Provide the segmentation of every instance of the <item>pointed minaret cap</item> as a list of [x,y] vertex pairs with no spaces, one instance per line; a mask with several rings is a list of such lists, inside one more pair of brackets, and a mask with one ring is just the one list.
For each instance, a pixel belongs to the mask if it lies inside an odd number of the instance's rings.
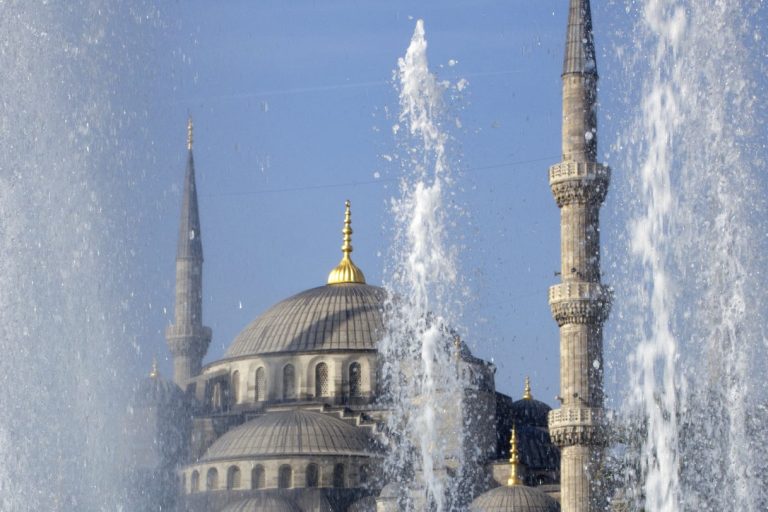
[[187,149],[191,151],[193,148],[193,121],[191,115],[188,117],[187,132]]
[[507,482],[507,486],[513,486],[522,485],[523,483],[519,473],[519,469],[520,463],[517,440],[516,430],[514,424],[511,431],[510,446],[510,476]]
[[590,0],[570,0],[569,12],[564,62],[563,75],[572,73],[597,75],[597,69],[592,27]]
[[343,255],[341,262],[329,273],[327,284],[329,285],[350,283],[365,284],[365,278],[363,272],[351,261],[350,254],[353,250],[351,243],[351,236],[353,232],[351,225],[351,204],[348,199],[345,204],[345,218],[343,232],[343,244],[341,248]]
[[159,377],[159,373],[157,360],[156,356],[153,356],[151,371],[150,370],[149,376],[150,378],[155,379]]
[[525,400],[531,400],[533,399],[531,391],[530,380],[531,379],[527,376],[526,375],[525,381],[523,397],[521,397]]
[[177,248],[177,259],[203,259],[202,243],[201,238],[198,199],[196,190],[194,161],[192,152],[193,136],[193,127],[192,118],[188,117],[187,138],[188,158],[183,192],[179,233]]

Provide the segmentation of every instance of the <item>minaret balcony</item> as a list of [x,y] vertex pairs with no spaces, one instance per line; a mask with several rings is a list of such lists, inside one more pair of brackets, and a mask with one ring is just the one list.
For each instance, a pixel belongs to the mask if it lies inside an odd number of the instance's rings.
[[584,161],[572,161],[568,160],[551,166],[549,170],[549,182],[554,196],[559,207],[575,203],[580,204],[601,204],[604,200],[607,193],[611,172],[609,167],[596,162]]
[[559,284],[550,287],[548,299],[553,316],[559,326],[570,324],[600,324],[608,317],[612,296],[612,289],[599,283],[581,282],[567,282]]
[[603,443],[605,439],[605,415],[604,410],[600,408],[578,407],[566,407],[550,411],[548,415],[548,426],[551,439],[556,445],[561,447],[577,445],[598,445]]

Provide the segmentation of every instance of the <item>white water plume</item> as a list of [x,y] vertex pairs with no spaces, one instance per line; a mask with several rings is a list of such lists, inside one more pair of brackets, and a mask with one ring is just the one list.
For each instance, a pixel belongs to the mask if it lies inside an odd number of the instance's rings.
[[120,42],[124,29],[136,28],[133,8],[119,9],[98,0],[60,3],[2,2],[0,46],[0,97],[3,107],[0,117],[0,316],[0,412],[0,511],[115,511],[124,509],[126,475],[122,417],[131,387],[126,370],[129,359],[130,333],[126,331],[130,299],[126,283],[132,267],[126,246],[131,226],[121,203],[131,178],[126,170],[130,150],[125,148],[124,130],[130,125],[130,114],[116,91],[132,84],[130,53],[140,34]]
[[[635,496],[644,509],[663,512],[732,510],[755,511],[765,509],[765,411],[759,408],[767,393],[762,370],[766,355],[764,287],[761,283],[765,246],[765,146],[756,142],[761,127],[755,123],[758,82],[750,40],[765,30],[757,21],[762,2],[747,0],[647,0],[641,8],[635,43],[639,57],[628,64],[628,79],[642,84],[640,111],[624,143],[629,150],[621,173],[630,180],[628,204],[636,207],[629,226],[631,255],[639,273],[629,272],[625,286],[631,289],[619,318],[637,318],[637,329],[626,340],[637,347],[630,359],[631,373],[627,417],[640,418],[638,457],[629,462],[635,469]],[[631,283],[631,276],[640,274],[641,284]]]
[[[402,506],[411,510],[450,510],[455,506],[458,481],[461,477],[463,441],[462,428],[461,386],[456,365],[452,330],[458,317],[453,300],[459,287],[455,248],[450,244],[448,231],[450,207],[445,197],[451,185],[450,169],[446,157],[447,134],[441,129],[441,117],[444,112],[442,97],[444,87],[429,70],[423,21],[419,20],[405,56],[399,60],[397,78],[399,83],[401,112],[398,121],[405,129],[407,141],[403,147],[404,175],[400,184],[400,197],[392,199],[391,208],[395,223],[395,235],[391,273],[386,285],[392,298],[388,305],[386,319],[387,334],[381,346],[388,397],[395,408],[388,423],[395,442],[388,462],[389,476],[407,490]],[[426,496],[426,504],[409,498],[415,495]]]

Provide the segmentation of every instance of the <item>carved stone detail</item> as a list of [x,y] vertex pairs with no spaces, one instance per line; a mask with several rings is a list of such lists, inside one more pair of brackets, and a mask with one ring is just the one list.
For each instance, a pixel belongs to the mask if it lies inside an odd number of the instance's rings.
[[560,447],[583,445],[602,446],[606,443],[604,414],[602,409],[581,407],[579,408],[566,408],[553,410],[548,413],[548,422],[550,437],[555,444]]
[[169,350],[174,356],[190,356],[202,358],[207,351],[212,337],[212,332],[209,327],[201,326],[191,329],[186,325],[177,326],[171,325],[166,328],[166,339]]
[[551,166],[549,172],[549,182],[556,201],[559,207],[570,204],[601,204],[604,200],[607,193],[610,177],[610,168],[599,163],[593,162],[586,162],[566,161]]
[[567,282],[552,286],[549,290],[549,302],[552,314],[559,327],[569,324],[600,324],[605,321],[610,311],[612,292],[609,288],[599,283],[577,282]]

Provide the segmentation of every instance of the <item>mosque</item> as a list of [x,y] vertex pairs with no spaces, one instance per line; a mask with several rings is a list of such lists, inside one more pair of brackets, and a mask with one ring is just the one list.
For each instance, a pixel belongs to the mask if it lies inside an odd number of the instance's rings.
[[[137,436],[134,483],[144,501],[136,509],[202,512],[365,512],[402,511],[403,492],[383,469],[388,437],[384,427],[389,410],[381,395],[379,345],[384,333],[383,308],[388,295],[386,289],[367,283],[363,272],[352,260],[352,218],[350,202],[346,202],[341,260],[323,285],[307,289],[277,303],[242,329],[221,359],[202,365],[213,333],[203,324],[202,295],[203,250],[193,156],[192,126],[190,121],[176,263],[175,316],[165,335],[174,366],[172,382],[163,378],[155,368],[137,388],[131,433]],[[535,399],[530,381],[520,376],[522,396],[517,400],[495,390],[493,364],[474,357],[462,341],[455,342],[457,369],[475,376],[465,384],[479,417],[486,418],[471,434],[481,454],[465,507],[474,512],[501,511],[539,512],[596,510],[591,472],[602,448],[602,370],[602,328],[610,303],[609,291],[600,282],[598,213],[608,187],[609,169],[596,162],[596,69],[589,0],[570,0],[563,78],[563,161],[549,169],[550,184],[561,214],[562,282],[549,289],[550,306],[561,331],[561,409],[555,410]]]

